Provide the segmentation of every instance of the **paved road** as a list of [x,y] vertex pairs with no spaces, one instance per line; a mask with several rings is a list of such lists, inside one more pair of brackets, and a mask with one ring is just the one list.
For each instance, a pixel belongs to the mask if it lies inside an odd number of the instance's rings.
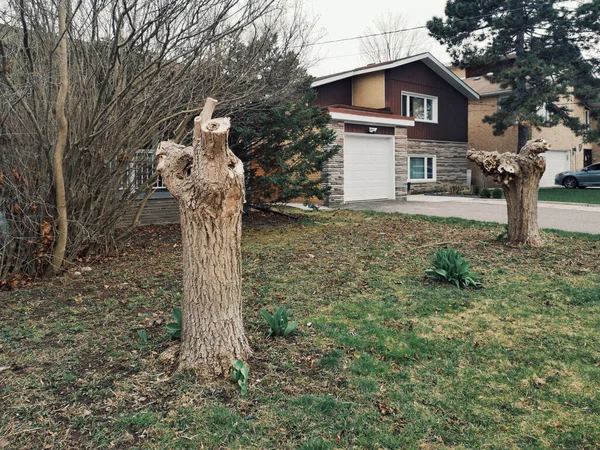
[[[343,208],[357,210],[369,210],[385,212],[394,212],[445,217],[457,217],[483,221],[507,223],[506,201],[502,199],[482,199],[440,196],[410,195],[407,202],[380,201],[376,202],[364,202],[345,205]],[[577,232],[600,234],[600,205],[589,205],[570,203],[538,202],[538,223],[541,228],[549,228]]]

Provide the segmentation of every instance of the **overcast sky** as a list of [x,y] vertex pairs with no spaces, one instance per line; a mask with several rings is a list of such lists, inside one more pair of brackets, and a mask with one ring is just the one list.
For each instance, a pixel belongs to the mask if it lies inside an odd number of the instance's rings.
[[[317,0],[305,0],[309,13],[315,16],[322,35],[319,42],[348,38],[364,34],[365,28],[369,26],[373,27],[373,21],[381,13],[392,14],[403,13],[408,19],[410,24],[414,26],[425,25],[426,21],[435,16],[443,16],[446,0]],[[326,44],[314,47],[314,51],[321,60],[308,70],[312,76],[321,76],[361,66],[359,44],[359,39],[345,42]],[[439,44],[429,36],[426,43],[430,46],[423,46],[422,51],[429,51],[444,63],[450,62],[450,58]]]

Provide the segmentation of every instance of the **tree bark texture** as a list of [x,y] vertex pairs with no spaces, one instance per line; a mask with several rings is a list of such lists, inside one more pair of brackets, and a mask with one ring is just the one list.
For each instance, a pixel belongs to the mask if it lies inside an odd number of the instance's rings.
[[521,153],[520,152],[531,138],[531,128],[527,124],[523,123],[519,123],[517,127],[517,133],[518,140],[517,153]]
[[67,96],[69,87],[68,68],[67,30],[66,26],[67,4],[68,0],[61,0],[58,5],[59,33],[59,41],[57,51],[58,56],[59,88],[55,105],[58,129],[52,165],[56,200],[56,206],[58,215],[57,222],[57,237],[51,262],[48,273],[54,275],[59,271],[63,263],[68,237],[68,218],[63,163],[64,155],[67,143],[68,133],[68,122],[65,111]]
[[182,230],[184,286],[182,337],[179,370],[192,369],[208,376],[225,376],[229,374],[232,360],[245,359],[251,352],[243,327],[241,287],[241,222],[245,195],[243,165],[228,147],[227,141],[230,127],[229,118],[211,119],[216,101],[209,98],[200,117],[195,120],[193,147],[184,147],[171,142],[162,142],[157,149],[158,166],[166,186],[179,203]]
[[520,154],[477,151],[469,150],[466,157],[480,166],[484,174],[491,176],[496,182],[501,184],[504,191],[507,203],[508,223],[508,242],[515,244],[537,247],[542,245],[537,220],[537,204],[539,183],[546,167],[546,159],[540,155],[549,149],[549,145],[542,138],[534,141],[529,141],[521,149]]

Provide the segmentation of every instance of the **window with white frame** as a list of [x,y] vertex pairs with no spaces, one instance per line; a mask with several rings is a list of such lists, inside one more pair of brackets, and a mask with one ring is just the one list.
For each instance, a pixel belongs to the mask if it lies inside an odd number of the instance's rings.
[[[130,175],[132,178],[132,184],[134,188],[138,188],[144,184],[154,173],[156,168],[155,150],[142,149],[137,151],[136,152],[135,157],[130,166]],[[166,189],[161,176],[159,175],[152,187],[154,189]]]
[[431,122],[437,123],[438,119],[438,98],[436,97],[413,93],[403,92],[402,95],[402,116],[413,117],[416,121]]
[[436,156],[414,155],[408,157],[409,175],[408,181],[415,182],[421,182],[436,181]]

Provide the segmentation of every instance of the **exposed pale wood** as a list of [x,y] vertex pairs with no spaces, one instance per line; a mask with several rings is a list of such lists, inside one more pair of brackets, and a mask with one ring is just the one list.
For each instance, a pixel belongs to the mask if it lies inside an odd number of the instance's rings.
[[205,102],[204,108],[202,110],[200,115],[194,119],[194,130],[193,137],[194,135],[194,140],[200,138],[201,134],[201,127],[209,121],[211,120],[215,108],[218,103],[218,101],[212,98],[208,97]]
[[208,98],[205,111],[194,121],[198,131],[193,147],[184,147],[171,142],[161,142],[156,153],[159,159],[158,168],[161,172],[166,186],[179,203],[181,220],[183,252],[184,288],[182,339],[179,366],[179,370],[192,369],[209,376],[228,376],[232,360],[245,359],[251,352],[243,327],[241,296],[241,221],[245,194],[243,164],[228,148],[227,141],[230,125],[228,118],[210,119],[217,101]]
[[508,223],[508,239],[510,243],[533,246],[542,246],[537,220],[537,203],[539,183],[546,167],[546,159],[540,155],[549,149],[547,142],[542,139],[527,142],[521,149],[520,154],[477,151],[469,150],[466,157],[477,164],[486,175],[490,176],[501,185],[504,191],[507,203]]

